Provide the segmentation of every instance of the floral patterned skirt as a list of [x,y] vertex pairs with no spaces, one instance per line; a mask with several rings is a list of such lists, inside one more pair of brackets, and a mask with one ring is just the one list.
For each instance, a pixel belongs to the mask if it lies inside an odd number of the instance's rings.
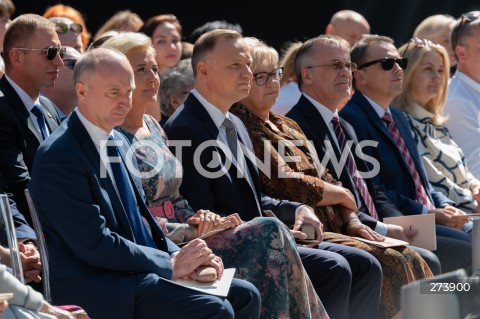
[[205,239],[208,245],[216,254],[222,258],[225,268],[236,267],[235,277],[249,281],[257,287],[261,294],[261,318],[292,318],[301,319],[305,318],[322,319],[329,318],[315,291],[309,278],[304,269],[296,248],[295,242],[288,228],[276,218],[259,217],[242,224],[234,229],[225,231]]
[[381,265],[383,273],[380,304],[380,318],[391,318],[400,311],[400,307],[401,287],[411,282],[425,278],[433,277],[433,274],[425,261],[417,252],[405,246],[389,248],[383,248],[370,244],[359,241],[349,236],[340,233],[341,229],[340,217],[336,213],[329,205],[324,207],[316,207],[314,211],[324,225],[324,241],[345,245],[361,249],[368,252],[378,259]]

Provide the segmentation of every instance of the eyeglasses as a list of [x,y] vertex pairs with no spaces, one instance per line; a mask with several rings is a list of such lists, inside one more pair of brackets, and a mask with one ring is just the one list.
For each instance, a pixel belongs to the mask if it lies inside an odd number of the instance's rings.
[[64,66],[68,67],[69,69],[73,70],[76,64],[77,60],[75,59],[64,59],[63,62],[64,62]]
[[279,67],[270,72],[260,72],[253,74],[253,77],[255,81],[258,86],[262,86],[266,84],[271,76],[273,80],[279,80],[282,78],[283,74],[283,67]]
[[377,63],[381,63],[381,66],[383,70],[387,71],[392,69],[395,63],[399,65],[401,69],[405,70],[407,68],[408,60],[407,58],[400,58],[396,59],[392,58],[383,58],[377,60],[371,61],[363,64],[357,69],[362,69],[369,66],[373,65]]
[[319,67],[330,67],[330,69],[337,71],[343,70],[345,67],[348,71],[355,72],[357,68],[357,64],[353,62],[344,62],[336,60],[329,64],[318,65],[312,66],[307,66],[306,69],[311,69]]
[[75,23],[69,24],[61,22],[55,22],[56,28],[57,33],[61,34],[65,34],[66,33],[70,30],[75,33],[82,33],[83,29],[82,25]]
[[66,52],[66,48],[64,47],[59,47],[51,46],[49,47],[44,49],[28,48],[23,48],[15,47],[11,49],[14,49],[24,51],[39,51],[46,52],[46,56],[47,60],[51,61],[54,60],[57,55],[60,55],[60,59],[61,57],[62,59]]
[[460,23],[457,29],[456,28],[456,33],[455,38],[454,36],[455,42],[451,44],[454,48],[458,43],[458,41],[468,28],[467,25],[472,22],[480,18],[480,11],[472,11],[470,12],[464,13],[461,18]]

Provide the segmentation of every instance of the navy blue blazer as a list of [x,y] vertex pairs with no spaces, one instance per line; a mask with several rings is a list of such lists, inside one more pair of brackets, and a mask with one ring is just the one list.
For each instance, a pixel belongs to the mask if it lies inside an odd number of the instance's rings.
[[[383,121],[378,115],[365,97],[358,90],[348,103],[340,112],[341,117],[345,119],[354,129],[359,141],[368,140],[378,141],[378,147],[367,147],[362,150],[367,156],[371,156],[378,160],[380,164],[380,171],[378,175],[373,178],[374,183],[382,189],[403,214],[407,215],[420,214],[423,209],[423,205],[417,202],[414,181],[404,160],[401,154]],[[433,204],[437,207],[442,207],[446,204],[454,205],[454,203],[440,192],[435,191],[428,180],[423,163],[419,154],[408,122],[404,114],[393,107],[390,107],[390,111],[398,129],[404,140],[414,162],[422,183]]]
[[[198,159],[194,158],[196,150],[206,142],[215,142],[219,134],[219,130],[204,107],[193,94],[189,94],[182,107],[174,113],[165,124],[164,129],[169,139],[170,149],[182,163],[184,171],[184,178],[179,192],[187,199],[190,205],[194,210],[207,209],[223,216],[237,212],[243,220],[249,220],[262,215],[262,210],[271,210],[282,221],[289,226],[293,225],[295,218],[294,210],[302,204],[299,203],[274,199],[261,192],[259,173],[255,162],[246,157],[247,167],[253,180],[254,192],[246,179],[242,176],[238,176],[239,172],[235,164],[226,165],[225,155],[219,146],[212,145],[197,153]],[[252,143],[243,122],[236,116],[229,114],[236,127],[239,140],[244,145],[254,154]],[[181,158],[177,148],[171,143],[180,140],[188,141],[190,146],[181,147]],[[199,167],[211,171],[220,171],[217,177],[209,177],[199,171]],[[209,169],[208,165],[213,163],[217,164],[214,169]]]
[[[295,120],[310,141],[311,140],[321,160],[326,154],[330,157],[334,156],[338,160],[341,156],[340,152],[321,114],[309,100],[302,94],[298,102],[285,116]],[[377,189],[371,179],[365,179],[370,195],[371,195],[380,218],[384,217],[387,214],[401,216],[401,212],[391,203],[386,195],[381,190]],[[343,187],[347,188],[353,193],[355,188],[353,180],[346,168],[342,169],[338,175],[331,160],[325,165],[333,177],[341,182]],[[340,122],[344,130],[347,140],[353,140],[352,150],[357,146],[354,132],[341,117]],[[362,222],[374,230],[377,223],[376,219],[364,212],[359,211],[358,215]],[[357,157],[355,152],[352,153],[355,159],[358,170],[366,173],[368,169],[363,160]],[[332,155],[330,150],[324,142],[329,140],[335,154]],[[356,203],[359,207],[361,203]]]
[[[34,125],[28,120],[30,115],[21,99],[4,75],[0,80],[0,170],[3,174],[5,182],[0,191],[12,194],[12,198],[16,203],[19,209],[24,215],[28,223],[32,224],[27,201],[24,192],[28,185],[30,178],[30,174],[34,156],[42,140],[41,134],[36,130]],[[56,110],[52,102],[44,96],[40,94],[40,101],[49,131],[52,132],[57,128],[60,123],[60,119]]]
[[[92,318],[133,318],[136,280],[136,274],[144,274],[153,273],[165,278],[171,278],[172,271],[170,254],[180,249],[164,236],[143,200],[140,181],[132,175],[133,187],[140,212],[151,228],[153,239],[158,249],[137,245],[126,213],[112,183],[101,162],[99,154],[90,136],[74,111],[50,137],[40,146],[35,157],[29,189],[37,209],[45,236],[49,257],[52,296],[54,304],[77,304],[85,308]],[[114,131],[115,138],[123,141],[123,146],[118,149],[124,161],[129,145],[123,135]]]

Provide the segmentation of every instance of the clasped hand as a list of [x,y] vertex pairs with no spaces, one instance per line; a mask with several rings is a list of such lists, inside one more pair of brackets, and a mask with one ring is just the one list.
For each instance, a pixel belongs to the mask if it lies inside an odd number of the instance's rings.
[[221,279],[224,267],[221,258],[215,255],[207,245],[205,241],[197,238],[188,243],[187,245],[183,246],[181,250],[171,258],[172,266],[172,279],[178,279],[183,278],[196,280],[197,278],[196,270],[199,266],[204,265],[211,266],[215,268],[217,272],[217,279]]
[[201,236],[211,231],[219,229],[228,228],[234,228],[239,225],[243,222],[238,214],[234,213],[226,217],[223,217],[208,210],[198,210],[194,215],[190,217],[187,221],[188,224],[197,226],[197,236]]

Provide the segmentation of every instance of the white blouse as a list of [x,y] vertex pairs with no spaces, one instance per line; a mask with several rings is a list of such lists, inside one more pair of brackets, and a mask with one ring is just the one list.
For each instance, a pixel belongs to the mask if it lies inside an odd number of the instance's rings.
[[463,151],[454,141],[447,127],[434,124],[431,119],[435,115],[415,103],[407,115],[408,120],[413,131],[418,150],[422,158],[430,182],[435,189],[441,192],[456,203],[456,207],[470,214],[478,205],[471,192],[471,186],[480,183],[470,172],[467,165]]

